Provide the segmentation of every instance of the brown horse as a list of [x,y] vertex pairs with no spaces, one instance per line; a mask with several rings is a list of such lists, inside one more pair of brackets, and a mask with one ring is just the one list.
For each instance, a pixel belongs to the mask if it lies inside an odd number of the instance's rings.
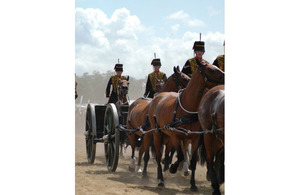
[[129,83],[129,76],[127,76],[126,80],[121,80],[119,79],[118,83],[117,90],[118,102],[117,100],[116,105],[129,105],[127,95],[128,97]]
[[[127,76],[127,78],[123,80],[119,79],[118,80],[117,92],[118,100],[116,103],[116,106],[118,111],[118,115],[120,116],[124,116],[123,112],[121,108],[123,106],[129,105],[128,93],[129,89],[129,76]],[[126,141],[124,138],[125,142],[120,143],[120,157],[123,157],[123,146]],[[126,118],[125,117],[121,117],[123,118],[123,121],[119,121],[121,125],[122,124],[125,124],[126,120],[125,122]],[[126,133],[122,132],[120,132],[120,136],[123,137],[127,136],[126,135]]]
[[192,191],[197,191],[197,188],[195,184],[195,171],[197,159],[197,153],[196,153],[199,143],[200,136],[196,133],[194,134],[188,132],[198,131],[200,128],[200,124],[197,117],[197,111],[200,101],[206,90],[206,88],[210,88],[216,85],[224,82],[224,72],[215,66],[209,64],[207,65],[203,65],[197,60],[198,65],[187,87],[181,93],[165,92],[158,94],[151,102],[149,106],[149,117],[151,128],[157,128],[157,131],[153,135],[153,140],[156,152],[156,161],[158,166],[157,168],[158,186],[164,187],[164,184],[162,170],[160,162],[161,162],[161,133],[166,134],[170,137],[173,146],[178,146],[177,153],[178,160],[171,166],[170,170],[171,174],[176,172],[180,162],[183,160],[183,156],[180,144],[181,139],[182,140],[190,139],[192,147],[191,152],[192,158],[190,162],[190,168],[192,172],[190,182]]
[[210,180],[215,194],[220,194],[219,188],[219,184],[222,184],[224,181],[224,104],[225,98],[224,85],[219,85],[209,90],[203,97],[200,103],[198,111],[198,118],[200,123],[203,130],[212,130],[212,133],[208,133],[204,135],[204,143],[201,148],[201,158],[206,160],[207,166],[207,179]]
[[[138,144],[137,137],[143,137],[143,141],[141,146],[139,152],[138,171],[140,169],[141,161],[143,153],[146,152],[144,156],[144,164],[143,177],[147,177],[147,164],[149,160],[149,147],[152,135],[152,133],[148,133],[143,135],[140,129],[146,132],[149,128],[149,120],[147,119],[148,115],[148,106],[152,99],[150,98],[139,98],[133,102],[130,106],[128,111],[127,124],[127,129],[136,129],[136,131],[132,133],[129,133],[128,138],[129,138],[132,150],[132,154],[129,167],[130,172],[135,170],[135,159],[134,154],[135,148]],[[169,77],[160,92],[169,91],[178,91],[178,90],[186,87],[190,79],[188,76],[181,72],[178,66],[173,68],[174,73]]]

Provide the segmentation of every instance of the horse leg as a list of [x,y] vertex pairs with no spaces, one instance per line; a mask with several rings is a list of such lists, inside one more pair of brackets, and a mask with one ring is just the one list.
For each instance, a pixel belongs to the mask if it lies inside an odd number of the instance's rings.
[[[169,165],[170,165],[172,161],[172,156],[171,156],[172,154],[172,150],[174,155],[175,148],[174,150],[174,148],[170,142],[168,142],[165,149],[165,154],[164,167],[164,171],[169,170]],[[170,153],[171,151],[171,155],[169,155]]]
[[213,155],[211,150],[208,150],[208,148],[206,148],[207,158],[207,173],[211,181],[211,185],[214,191],[213,190],[213,195],[219,195],[221,194],[219,188],[219,184],[217,178],[217,176],[215,170],[213,166],[213,156],[215,155]]
[[170,173],[175,174],[177,171],[178,167],[181,161],[182,162],[184,160],[184,156],[182,151],[181,144],[178,144],[177,147],[177,161],[173,164],[171,165],[170,170],[169,168]]
[[129,138],[132,150],[132,154],[130,159],[129,170],[129,171],[134,172],[135,168],[135,153],[134,155],[135,151],[135,145],[136,147],[135,139],[135,135],[133,134],[134,135],[129,135],[128,138]]
[[188,155],[188,151],[185,151],[184,154],[184,160],[183,164],[184,176],[188,176],[189,175],[188,168],[189,167],[188,162],[189,158]]
[[190,184],[191,184],[190,190],[194,192],[197,191],[198,191],[198,189],[195,184],[195,176],[196,164],[198,159],[197,152],[196,152],[198,148],[199,141],[199,137],[197,137],[192,140],[192,148],[191,155],[192,153],[192,158],[190,162],[190,168],[192,173],[191,174]]
[[142,172],[141,167],[141,163],[142,157],[145,151],[144,148],[143,143],[142,141],[142,145],[139,150],[139,155],[137,168],[136,168],[138,173],[141,173]]
[[140,163],[142,156],[142,154],[145,153],[144,158],[144,168],[142,172],[141,170],[143,177],[144,178],[148,178],[147,171],[147,167],[150,156],[149,153],[150,138],[151,136],[149,135],[145,135],[143,139],[142,145],[140,150],[139,153],[139,166],[141,162]]
[[218,183],[220,184],[224,183],[224,149],[219,150],[216,154],[215,163],[214,161],[214,166],[217,177]]
[[162,135],[158,132],[155,132],[153,135],[153,141],[156,153],[156,157],[157,167],[158,165],[157,170],[157,175],[158,183],[158,187],[164,187],[164,182],[162,170],[161,163],[162,152],[161,151],[161,139]]
[[213,164],[212,162],[207,162],[207,165],[208,173],[210,177],[211,181],[211,185],[214,191],[213,190],[213,195],[219,195],[221,194],[219,188],[219,184],[218,182],[216,173],[214,169]]

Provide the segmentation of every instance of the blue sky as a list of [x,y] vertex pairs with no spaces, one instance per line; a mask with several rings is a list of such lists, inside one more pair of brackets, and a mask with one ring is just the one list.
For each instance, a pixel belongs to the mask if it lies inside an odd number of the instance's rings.
[[191,49],[194,41],[199,40],[199,33],[202,33],[202,40],[206,42],[206,51],[204,58],[211,63],[219,55],[225,53],[222,44],[225,38],[224,31],[224,0],[211,0],[169,1],[146,1],[130,0],[126,1],[116,0],[111,1],[97,0],[77,0],[75,3],[76,10],[75,15],[75,36],[76,41],[75,46],[76,51],[75,64],[76,73],[80,75],[85,72],[91,73],[95,70],[104,73],[112,69],[118,58],[120,58],[120,62],[124,64],[124,74],[139,78],[144,78],[152,71],[152,67],[149,65],[155,53],[162,62],[162,66],[161,71],[165,72],[169,77],[172,72],[173,66],[178,65],[182,68],[187,59],[193,57],[193,53]]

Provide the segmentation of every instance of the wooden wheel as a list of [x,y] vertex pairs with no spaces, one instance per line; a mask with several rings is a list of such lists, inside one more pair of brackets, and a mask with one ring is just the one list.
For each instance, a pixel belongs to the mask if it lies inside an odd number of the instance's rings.
[[107,105],[107,106],[104,117],[104,137],[106,137],[104,144],[106,163],[108,171],[113,172],[115,172],[116,169],[118,164],[119,152],[119,147],[120,139],[119,130],[116,128],[119,124],[118,113],[115,105],[111,103]]
[[95,109],[94,105],[90,104],[88,104],[86,114],[86,120],[85,127],[86,133],[85,131],[86,139],[86,149],[87,159],[88,163],[93,164],[95,159],[96,148],[96,144],[94,141],[96,129],[96,124]]

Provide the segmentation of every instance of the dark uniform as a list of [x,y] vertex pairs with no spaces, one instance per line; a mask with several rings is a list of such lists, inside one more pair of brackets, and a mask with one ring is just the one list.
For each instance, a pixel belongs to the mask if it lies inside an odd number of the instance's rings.
[[[118,77],[117,75],[113,75],[115,76],[111,76],[108,82],[106,90],[106,95],[107,99],[109,96],[109,100],[108,103],[116,103],[118,100],[117,89],[118,83],[119,85],[119,80],[124,80],[127,78],[123,76]],[[116,64],[115,67],[115,71],[123,71],[122,64]],[[111,84],[113,87],[112,91],[110,94]]]
[[[188,59],[185,64],[182,70],[182,72],[186,74],[191,77],[193,73],[197,67],[197,61],[195,60],[199,60],[203,65],[210,64],[207,61],[202,58],[194,57],[195,58]],[[193,47],[194,51],[205,51],[204,42],[202,41],[195,41],[194,45]]]
[[[164,82],[168,79],[167,78],[165,74],[165,73],[159,71],[157,72],[154,71],[148,75],[147,83],[146,84],[146,88],[144,96],[148,96],[149,98],[153,98],[155,93],[159,92],[159,91],[156,87],[157,79],[159,80],[163,80]],[[161,64],[160,59],[153,59],[151,65],[156,66],[161,66]]]
[[220,55],[214,60],[213,65],[215,65],[216,66],[224,72],[225,72],[225,55]]

